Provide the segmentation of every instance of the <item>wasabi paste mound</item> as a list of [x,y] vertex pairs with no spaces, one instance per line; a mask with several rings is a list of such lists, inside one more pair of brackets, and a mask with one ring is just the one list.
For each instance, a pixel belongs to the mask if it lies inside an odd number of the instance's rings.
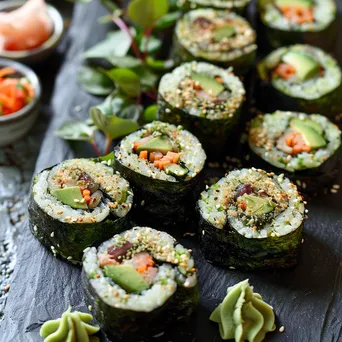
[[275,321],[275,316],[272,307],[263,301],[261,296],[254,292],[247,279],[233,286],[228,288],[226,296],[223,301],[213,312],[210,317],[210,320],[219,324],[220,335],[223,340],[235,339],[238,342],[242,342],[246,340],[250,342],[259,342],[263,341],[267,332],[274,331],[276,327],[274,323]]
[[92,335],[98,332],[101,329],[97,326],[93,326],[87,323],[93,320],[92,315],[85,313],[76,311],[71,313],[71,305],[67,311],[63,313],[61,318],[55,320],[51,320],[44,323],[40,331],[40,336],[44,337],[44,342],[55,342],[59,341],[68,342],[99,342],[98,338]]

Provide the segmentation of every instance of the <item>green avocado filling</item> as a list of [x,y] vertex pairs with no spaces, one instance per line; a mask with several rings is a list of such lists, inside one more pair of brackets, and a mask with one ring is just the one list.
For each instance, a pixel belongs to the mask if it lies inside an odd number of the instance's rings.
[[54,320],[50,320],[44,323],[40,330],[40,336],[43,337],[45,342],[59,342],[63,341],[84,342],[99,342],[99,337],[91,336],[97,333],[100,329],[100,327],[91,325],[88,323],[93,320],[92,315],[85,313],[76,311],[71,313],[71,307],[66,311],[62,314],[61,318]]
[[226,340],[235,339],[235,341],[239,341],[260,342],[264,339],[266,334],[275,330],[275,316],[272,307],[263,301],[261,295],[253,292],[253,288],[249,284],[247,279],[231,287],[228,288],[226,296],[222,302],[212,313],[209,319],[214,322],[219,324],[219,329],[222,340]]
[[300,81],[305,81],[316,76],[318,73],[319,75],[320,68],[319,64],[310,56],[306,54],[300,52],[294,51],[289,51],[282,57],[282,61],[292,66],[296,69],[296,75]]
[[207,92],[207,93],[216,97],[224,91],[225,89],[224,85],[219,82],[214,78],[213,77],[203,73],[193,73],[191,77],[193,81],[198,82],[198,83],[203,90]]
[[78,209],[84,209],[84,210],[88,209],[88,207],[84,200],[80,189],[77,185],[73,187],[67,187],[60,189],[55,190],[53,194],[57,200],[58,200],[64,204],[70,206],[71,208]]
[[228,25],[230,24],[226,25],[216,28],[213,33],[215,42],[219,42],[225,38],[229,38],[235,35],[236,33],[236,31],[233,25]]
[[150,287],[149,285],[142,276],[132,265],[128,264],[121,264],[117,265],[109,265],[104,267],[104,275],[110,278],[123,289],[129,293],[136,293],[140,294],[142,291],[146,290]]
[[276,205],[276,204],[272,202],[269,198],[264,198],[253,195],[249,195],[245,194],[239,198],[244,201],[246,201],[246,214],[252,216],[256,215],[258,216],[262,215],[267,214],[273,211]]
[[174,146],[169,138],[165,136],[157,136],[142,144],[137,148],[137,153],[139,153],[142,151],[155,152],[160,152],[165,155],[169,152],[173,151]]
[[301,134],[303,137],[306,143],[310,148],[314,149],[318,149],[326,146],[327,143],[322,134],[323,132],[322,127],[317,123],[309,119],[303,120],[299,120],[301,119],[293,118],[290,123],[290,127]]

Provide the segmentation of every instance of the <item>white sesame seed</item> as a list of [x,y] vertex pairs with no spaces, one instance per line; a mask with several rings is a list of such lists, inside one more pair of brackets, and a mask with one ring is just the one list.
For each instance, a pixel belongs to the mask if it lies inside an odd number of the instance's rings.
[[280,333],[284,332],[285,328],[286,327],[282,326],[279,328],[279,332],[282,332]]
[[53,232],[49,235],[52,237],[54,237],[54,232]]

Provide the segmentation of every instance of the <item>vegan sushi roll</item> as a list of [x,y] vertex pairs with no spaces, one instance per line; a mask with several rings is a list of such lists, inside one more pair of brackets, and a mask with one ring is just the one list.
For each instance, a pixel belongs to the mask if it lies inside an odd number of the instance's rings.
[[30,228],[35,237],[55,255],[59,255],[74,263],[80,262],[85,248],[104,241],[114,234],[121,232],[127,228],[129,213],[133,203],[133,193],[128,182],[118,174],[114,174],[113,168],[102,163],[87,159],[71,159],[61,163],[36,175],[33,182],[29,203]]
[[143,217],[144,222],[149,222],[154,225],[159,224],[171,227],[181,223],[183,224],[189,220],[200,190],[199,178],[206,159],[206,155],[201,145],[196,137],[181,127],[157,121],[155,121],[124,138],[114,150],[115,157],[114,168],[132,184],[136,200],[135,219],[138,223]]
[[84,252],[82,276],[86,300],[91,305],[93,314],[106,334],[115,340],[140,341],[160,333],[171,324],[187,318],[195,311],[199,297],[196,271],[191,251],[178,244],[174,238],[168,234],[148,227],[137,227],[115,236],[98,247],[89,248]]
[[303,43],[318,46],[325,50],[329,50],[334,45],[337,32],[337,12],[334,0],[259,0],[258,3],[261,25],[270,44],[274,48],[297,43]]
[[176,69],[171,73],[164,75],[161,80],[158,93],[159,119],[176,125],[180,124],[197,136],[207,152],[213,159],[218,156],[226,155],[227,143],[239,122],[242,106],[245,100],[245,90],[241,81],[229,70],[225,70],[210,64],[202,62],[193,62],[184,64]]
[[173,56],[176,62],[181,63],[199,60],[218,65],[223,68],[233,67],[236,74],[241,75],[247,72],[253,65],[255,59],[257,47],[256,42],[256,33],[250,25],[247,20],[232,12],[209,9],[199,9],[188,12],[178,21],[175,29],[175,33],[173,49]]
[[227,10],[239,13],[243,13],[251,1],[252,0],[178,0],[177,3],[180,8],[185,11],[193,10],[199,8],[213,8],[219,10]]
[[284,47],[276,50],[266,57],[258,66],[258,71],[261,84],[259,88],[258,101],[259,108],[265,112],[271,112],[277,110],[288,110],[309,113],[319,113],[332,117],[342,111],[342,98],[341,94],[342,88],[341,84],[342,80],[342,76],[340,67],[335,59],[318,48],[307,45],[292,45],[294,46]]
[[339,160],[337,151],[341,145],[341,132],[338,127],[322,115],[315,114],[309,115],[302,113],[298,113],[277,111],[271,114],[260,115],[252,120],[249,132],[249,145],[251,150],[266,163],[261,166],[268,170],[272,166],[286,171],[290,177],[299,180],[299,184],[303,183],[304,189],[311,184],[316,189],[319,184],[325,184],[332,180],[337,176],[339,168]]
[[267,173],[262,170],[253,168],[232,171],[201,194],[198,204],[200,216],[200,226],[201,248],[206,259],[214,264],[231,268],[248,269],[285,268],[294,266],[297,262],[302,238],[304,217],[304,203],[295,185],[282,175],[278,176],[273,173]]

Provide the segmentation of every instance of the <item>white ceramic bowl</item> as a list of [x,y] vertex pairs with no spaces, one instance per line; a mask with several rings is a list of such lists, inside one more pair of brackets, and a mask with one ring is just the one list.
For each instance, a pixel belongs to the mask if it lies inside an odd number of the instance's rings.
[[39,112],[39,106],[41,95],[41,87],[39,79],[33,70],[22,64],[17,62],[0,58],[0,68],[7,67],[12,67],[21,75],[28,79],[34,88],[35,92],[35,97],[24,107],[20,110],[12,114],[0,116],[0,147],[13,143],[25,135],[26,135],[37,119]]
[[[52,34],[48,40],[38,47],[34,49],[29,50],[15,51],[4,51],[0,52],[0,57],[22,62],[26,64],[31,64],[36,63],[44,59],[50,55],[55,49],[61,40],[63,36],[64,32],[64,21],[62,16],[58,10],[54,7],[48,4],[47,6],[49,15],[53,23],[54,29]],[[12,0],[8,1],[0,1],[0,11],[10,11],[22,6],[27,1],[19,0]]]

